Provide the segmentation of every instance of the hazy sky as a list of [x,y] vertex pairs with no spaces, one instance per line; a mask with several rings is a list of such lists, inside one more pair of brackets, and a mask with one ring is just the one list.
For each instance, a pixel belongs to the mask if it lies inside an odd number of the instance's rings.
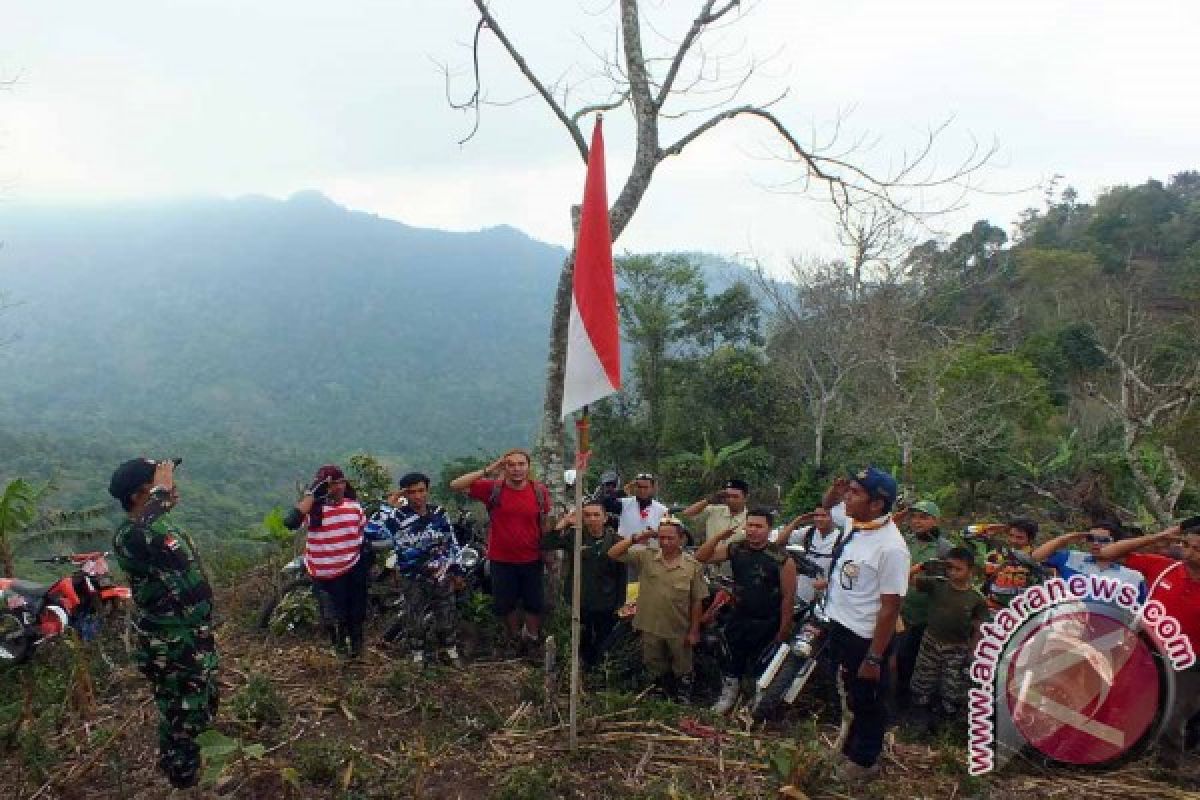
[[[447,105],[439,61],[460,72],[455,94],[467,92],[468,47],[475,17],[470,0],[121,0],[0,0],[0,77],[17,79],[0,97],[0,200],[5,203],[87,201],[193,194],[286,196],[299,189],[318,188],[340,203],[418,225],[469,231],[506,222],[548,242],[569,242],[568,208],[582,193],[583,166],[562,129],[538,100],[486,108],[477,137],[460,147],[471,119]],[[791,87],[777,113],[805,135],[845,113],[844,142],[864,136],[875,146],[858,157],[877,167],[918,144],[927,127],[954,117],[938,159],[946,165],[961,157],[972,136],[1001,150],[984,182],[997,192],[1030,186],[1058,173],[1089,198],[1098,188],[1200,167],[1200,105],[1194,101],[1200,66],[1200,2],[1116,1],[762,0],[712,40],[711,50],[767,61],[742,99],[762,99]],[[761,124],[730,122],[663,166],[619,247],[635,250],[697,249],[766,259],[771,264],[833,247],[828,210],[819,203],[769,188],[796,176],[788,166],[767,157],[772,140]],[[493,10],[540,74],[577,86],[571,106],[596,98],[596,53],[612,49],[617,3],[607,0],[492,0]],[[644,0],[646,50],[665,56],[700,0]],[[947,225],[960,230],[981,216],[1007,227],[1021,208],[1041,203],[1040,191],[981,196]],[[494,39],[484,38],[484,88],[491,100],[508,101],[528,92]],[[633,155],[627,111],[607,116],[610,198],[615,198]],[[664,145],[685,128],[673,122],[664,131]]]

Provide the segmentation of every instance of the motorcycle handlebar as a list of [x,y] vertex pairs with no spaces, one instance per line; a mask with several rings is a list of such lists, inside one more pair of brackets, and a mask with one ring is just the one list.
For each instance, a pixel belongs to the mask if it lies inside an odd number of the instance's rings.
[[42,558],[35,558],[31,560],[37,563],[57,564],[72,563],[81,563],[99,558],[107,557],[110,553],[106,551],[104,552],[94,552],[59,555]]

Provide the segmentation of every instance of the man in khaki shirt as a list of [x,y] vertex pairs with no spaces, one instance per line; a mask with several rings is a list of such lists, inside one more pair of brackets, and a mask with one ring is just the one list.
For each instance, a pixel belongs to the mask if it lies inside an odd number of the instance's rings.
[[682,516],[705,522],[705,537],[696,545],[700,545],[719,534],[732,529],[737,532],[732,541],[739,541],[745,538],[744,533],[747,511],[748,483],[739,479],[733,479],[726,482],[723,488],[712,498],[701,499],[682,510]]
[[[671,691],[677,700],[686,702],[691,692],[693,663],[692,649],[699,640],[703,601],[708,591],[701,563],[682,551],[683,527],[677,520],[666,518],[660,522],[657,533],[645,531],[619,541],[607,552],[610,558],[637,567],[639,576],[638,600],[634,626],[641,634],[643,663],[657,684]],[[658,538],[659,549],[629,549],[636,544],[643,544],[652,538]]]

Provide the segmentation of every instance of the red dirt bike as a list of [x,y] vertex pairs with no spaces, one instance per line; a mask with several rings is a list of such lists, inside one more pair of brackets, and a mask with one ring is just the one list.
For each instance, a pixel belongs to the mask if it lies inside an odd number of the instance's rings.
[[117,584],[111,574],[106,558],[110,554],[106,552],[89,552],[36,559],[38,563],[59,564],[73,564],[76,570],[49,585],[17,579],[0,579],[0,663],[18,664],[28,660],[36,648],[73,628],[86,642],[98,636],[104,615],[126,608],[131,596],[131,589]]

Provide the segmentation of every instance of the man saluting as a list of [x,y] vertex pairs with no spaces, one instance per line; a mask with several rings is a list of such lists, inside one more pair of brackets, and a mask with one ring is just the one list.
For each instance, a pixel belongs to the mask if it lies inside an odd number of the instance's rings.
[[212,591],[189,540],[166,516],[180,498],[173,479],[174,462],[139,458],[122,463],[112,475],[109,491],[127,514],[114,536],[113,549],[119,563],[129,579],[138,614],[135,620],[137,643],[134,659],[142,673],[151,681],[158,714],[159,765],[173,786],[183,789],[197,784],[200,759],[195,737],[210,725],[218,707],[217,656],[211,623]]

